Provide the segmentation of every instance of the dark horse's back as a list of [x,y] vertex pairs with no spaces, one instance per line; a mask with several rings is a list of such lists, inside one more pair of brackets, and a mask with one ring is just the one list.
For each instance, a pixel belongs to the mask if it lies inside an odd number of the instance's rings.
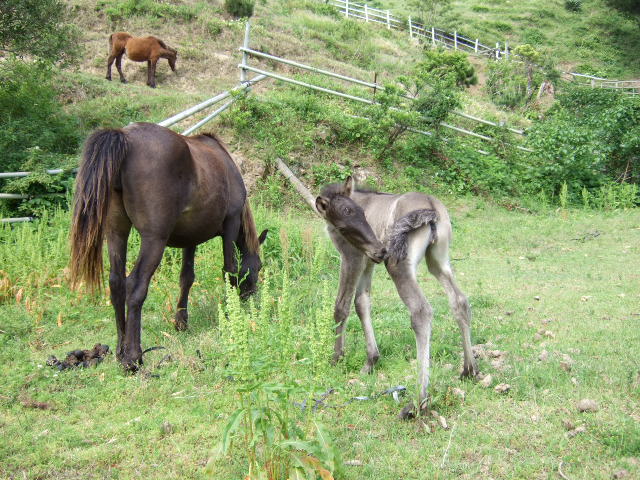
[[166,238],[168,246],[185,247],[201,243],[222,233],[222,225],[226,215],[238,215],[242,209],[246,194],[240,173],[226,150],[218,141],[207,136],[185,137],[163,127],[149,123],[136,123],[124,128],[130,150],[120,170],[120,190],[115,189],[112,204],[115,214],[126,215],[139,232]]

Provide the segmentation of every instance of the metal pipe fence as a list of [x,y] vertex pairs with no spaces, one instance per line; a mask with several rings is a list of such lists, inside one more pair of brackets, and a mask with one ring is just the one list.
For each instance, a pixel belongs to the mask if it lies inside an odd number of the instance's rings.
[[[328,94],[365,104],[372,105],[377,104],[375,100],[369,99],[316,85],[248,65],[248,57],[253,57],[267,59],[271,61],[297,67],[304,70],[342,80],[348,82],[375,89],[384,90],[384,87],[378,84],[367,82],[357,79],[282,58],[249,48],[249,32],[247,28],[244,45],[240,49],[243,53],[243,62],[237,66],[244,71],[250,71],[260,75],[270,77],[280,81]],[[441,121],[440,126],[457,132],[487,141],[494,141],[495,139],[486,135],[479,134],[470,130],[447,123]],[[498,127],[504,128],[503,125],[460,112],[453,113],[473,121]],[[534,152],[530,149],[516,144],[515,148],[522,151]],[[508,131],[522,135],[524,131],[507,127]]]

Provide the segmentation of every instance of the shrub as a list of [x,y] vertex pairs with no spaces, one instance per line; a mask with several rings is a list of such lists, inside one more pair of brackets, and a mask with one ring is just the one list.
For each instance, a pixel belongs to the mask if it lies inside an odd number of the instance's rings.
[[577,12],[581,11],[582,7],[582,0],[566,0],[565,3],[565,9],[569,11],[576,12]]
[[440,48],[425,50],[423,60],[418,63],[418,69],[428,74],[433,77],[440,79],[448,78],[459,87],[467,87],[477,84],[477,78],[474,67],[469,61],[466,54],[460,51],[451,51]]
[[224,5],[226,11],[231,15],[237,18],[247,17],[246,18],[253,16],[254,4],[254,0],[225,0]]

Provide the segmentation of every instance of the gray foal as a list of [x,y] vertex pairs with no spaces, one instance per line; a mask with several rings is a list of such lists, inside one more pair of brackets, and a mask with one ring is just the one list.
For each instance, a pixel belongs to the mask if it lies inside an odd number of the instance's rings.
[[[417,281],[416,272],[420,261],[426,257],[428,269],[444,287],[452,309],[461,331],[464,355],[462,377],[476,376],[478,369],[472,351],[470,326],[471,312],[467,298],[456,284],[449,260],[449,247],[453,236],[448,211],[437,198],[420,193],[390,194],[354,189],[354,180],[350,177],[342,184],[333,184],[325,186],[316,200],[316,208],[327,223],[329,235],[341,256],[340,284],[335,306],[336,339],[333,362],[339,361],[344,354],[345,330],[351,302],[355,294],[355,309],[361,321],[367,344],[367,360],[361,371],[370,374],[379,356],[370,314],[371,305],[370,296],[372,275],[375,264],[384,262],[400,296],[411,314],[411,325],[416,337],[419,383],[419,395],[420,409],[426,406],[429,377],[430,341],[433,312]],[[412,403],[402,410],[399,417],[408,418],[415,414]]]

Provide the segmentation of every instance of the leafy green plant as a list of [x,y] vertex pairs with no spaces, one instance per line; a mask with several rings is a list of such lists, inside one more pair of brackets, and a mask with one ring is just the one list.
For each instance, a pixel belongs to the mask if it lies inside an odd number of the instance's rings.
[[254,0],[225,0],[224,5],[225,10],[231,15],[237,18],[250,17],[253,15],[254,7]]
[[460,51],[456,51],[446,50],[442,48],[425,49],[422,60],[418,63],[418,69],[427,73],[434,78],[443,79],[448,78],[458,86],[463,87],[467,87],[477,84],[478,80],[473,66],[469,61],[466,54]]
[[[227,370],[233,379],[240,406],[230,416],[217,449],[209,464],[208,471],[214,474],[216,462],[231,451],[234,439],[241,443],[248,465],[247,478],[254,479],[322,478],[329,479],[340,467],[340,457],[324,428],[313,419],[312,410],[317,387],[323,380],[328,368],[333,337],[332,310],[325,281],[318,303],[307,323],[295,325],[295,303],[287,267],[285,267],[278,302],[273,302],[273,296],[278,294],[272,285],[271,274],[267,271],[264,276],[259,304],[242,305],[236,293],[227,281],[225,304],[221,306],[219,326],[228,362]],[[300,345],[308,345],[309,361],[296,360],[296,352]],[[324,256],[322,249],[317,249],[313,269],[320,271]],[[293,406],[296,398],[303,401],[300,408]],[[311,370],[306,376],[299,372],[305,369]],[[309,383],[301,382],[300,377],[309,379]]]
[[582,0],[565,0],[565,9],[572,12],[578,12],[582,10]]

